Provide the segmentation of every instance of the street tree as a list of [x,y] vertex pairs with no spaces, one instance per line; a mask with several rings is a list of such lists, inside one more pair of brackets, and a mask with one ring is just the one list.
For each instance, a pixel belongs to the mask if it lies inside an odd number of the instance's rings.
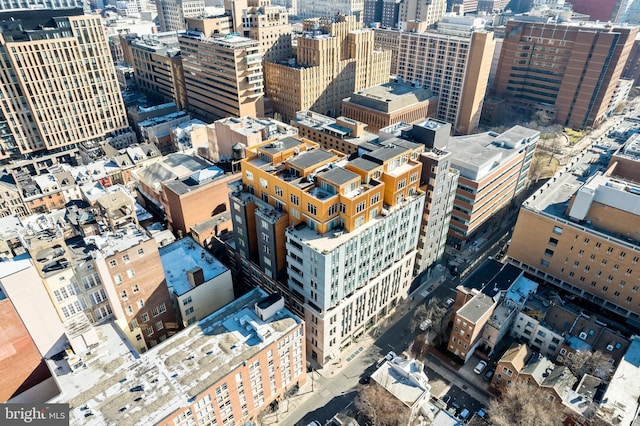
[[539,391],[526,382],[516,382],[506,388],[502,394],[500,399],[491,399],[489,407],[489,416],[491,424],[497,426],[554,426],[562,424],[562,410],[547,398],[547,393]]
[[362,386],[355,401],[356,407],[362,415],[366,417],[371,424],[375,426],[405,426],[408,422],[408,413],[406,408],[402,402],[393,396],[383,387],[375,383]]
[[585,373],[599,378],[607,382],[610,380],[613,369],[611,364],[609,364],[609,357],[599,351],[576,351],[571,358],[566,359],[565,364],[576,377],[581,378]]

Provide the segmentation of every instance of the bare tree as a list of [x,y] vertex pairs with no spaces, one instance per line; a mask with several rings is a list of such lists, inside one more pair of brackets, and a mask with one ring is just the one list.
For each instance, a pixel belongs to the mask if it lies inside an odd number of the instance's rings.
[[599,351],[592,352],[590,351],[576,351],[571,358],[566,359],[565,364],[576,377],[580,378],[585,374],[589,374],[599,378],[607,382],[610,380],[613,370],[613,366],[609,363],[609,359],[606,355]]
[[408,410],[401,401],[391,395],[388,391],[378,384],[373,383],[369,385],[362,386],[355,402],[357,409],[375,426],[403,426],[408,424]]
[[508,386],[502,394],[501,399],[492,399],[489,408],[489,415],[491,424],[498,426],[554,426],[562,424],[562,410],[547,398],[545,392],[540,392],[534,389],[530,385],[525,382],[517,382]]
[[427,353],[428,347],[427,334],[420,334],[416,336],[416,337],[411,347],[410,351],[412,356],[417,359],[423,358]]

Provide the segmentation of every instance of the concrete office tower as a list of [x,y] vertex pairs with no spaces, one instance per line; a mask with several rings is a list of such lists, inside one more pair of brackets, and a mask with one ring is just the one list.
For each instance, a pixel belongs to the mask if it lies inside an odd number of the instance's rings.
[[228,34],[224,36],[210,36],[198,31],[188,31],[179,35],[185,79],[185,84],[189,109],[195,116],[208,123],[229,116],[246,116],[259,117],[264,115],[263,100],[263,83],[262,62],[258,42],[245,37]]
[[479,0],[452,0],[452,9],[458,9],[461,14],[465,14],[474,12],[478,11]]
[[407,29],[407,23],[411,21],[419,21],[424,23],[428,26],[433,24],[440,20],[446,13],[447,0],[403,0],[400,4],[398,20],[398,26],[402,29]]
[[494,47],[493,34],[482,30],[478,20],[466,18],[450,18],[439,31],[415,32],[398,32],[399,40],[396,74],[405,81],[415,82],[432,90],[439,98],[437,119],[453,124],[454,134],[469,134],[474,132],[478,125],[491,64],[491,59]]
[[[581,174],[566,172],[555,176],[549,184],[530,197],[521,208],[507,255],[510,262],[524,267],[530,273],[565,292],[584,298],[637,326],[640,322],[640,266],[640,209],[640,186],[640,138],[635,134],[626,144],[613,153],[606,172],[596,172],[586,179]],[[577,169],[589,170],[591,160],[598,160],[600,153],[586,154],[573,166]]]
[[387,82],[389,78],[391,52],[374,51],[373,30],[361,29],[361,22],[354,16],[339,15],[335,20],[327,18],[304,20],[304,33],[297,40],[296,58],[286,63],[265,62],[265,95],[272,100],[274,111],[282,115],[284,119],[292,119],[300,110],[311,110],[334,117],[340,115],[342,99],[363,88]]
[[425,194],[418,188],[421,170],[417,143],[414,150],[390,143],[351,161],[338,152],[319,149],[317,144],[305,139],[286,138],[279,141],[266,143],[247,150],[247,158],[242,161],[242,184],[230,197],[236,248],[246,263],[256,263],[265,274],[285,282],[283,290],[291,307],[305,316],[308,359],[321,366],[339,356],[342,349],[392,311],[399,302],[406,297],[410,285]]
[[298,17],[306,19],[324,17],[331,18],[337,15],[355,15],[358,19],[362,21],[364,8],[364,0],[333,0],[329,2],[323,2],[311,0],[298,0]]
[[80,143],[101,142],[108,136],[126,130],[128,126],[125,110],[101,19],[97,16],[83,15],[80,9],[56,12],[49,9],[25,14],[1,13],[0,50],[6,54],[0,56],[0,93],[5,101],[0,104],[0,129],[11,136],[1,138],[0,159],[15,158],[38,152],[73,150]]
[[185,110],[187,106],[187,97],[180,48],[176,33],[162,33],[132,40],[129,48],[133,59],[134,75],[137,87],[142,91],[152,100],[156,100],[160,102],[174,102],[179,110]]
[[156,5],[158,16],[160,31],[185,31],[185,18],[192,17],[197,17],[204,14],[205,3],[204,0],[156,0]]
[[581,128],[596,126],[606,117],[609,105],[637,34],[637,27],[615,26],[590,22],[553,24],[512,20],[508,22],[499,62],[495,85],[496,96],[506,98],[528,110],[545,110],[562,126]]
[[449,229],[449,243],[459,249],[464,249],[466,244],[476,233],[482,224],[503,207],[507,206],[515,196],[525,190],[531,161],[540,135],[539,131],[520,126],[515,126],[500,135],[490,132],[450,138],[445,148],[452,153],[451,166],[460,172],[457,191]]

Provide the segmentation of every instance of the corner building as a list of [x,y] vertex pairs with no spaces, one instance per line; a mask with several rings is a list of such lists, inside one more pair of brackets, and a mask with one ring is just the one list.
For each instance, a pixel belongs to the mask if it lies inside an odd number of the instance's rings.
[[247,158],[242,161],[242,185],[230,197],[237,252],[245,259],[257,263],[264,274],[278,279],[293,311],[299,312],[305,317],[307,341],[307,358],[320,365],[338,357],[342,349],[392,311],[401,299],[406,298],[411,282],[425,194],[419,188],[421,169],[418,151],[388,143],[349,162],[343,154],[319,149],[317,143],[304,139],[286,138],[276,142],[267,142],[247,150]]

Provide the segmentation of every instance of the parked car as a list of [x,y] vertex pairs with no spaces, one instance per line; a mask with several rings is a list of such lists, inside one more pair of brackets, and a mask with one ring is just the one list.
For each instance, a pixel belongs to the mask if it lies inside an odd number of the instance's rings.
[[482,408],[478,410],[476,414],[480,417],[486,419],[487,415],[486,410],[483,408]]
[[322,426],[320,422],[316,420],[314,420],[310,422],[307,426]]
[[468,409],[464,408],[460,413],[458,416],[458,419],[463,422],[466,421],[470,414],[470,412]]
[[490,370],[486,373],[484,374],[484,378],[489,381],[492,379],[493,373],[494,375],[495,370]]
[[385,355],[385,359],[390,362],[397,357],[396,353],[392,351],[391,351],[386,354],[388,355]]
[[420,323],[419,328],[422,331],[426,331],[431,325],[431,320],[427,319]]
[[481,360],[476,366],[473,371],[477,374],[481,374],[484,369],[486,368],[487,364],[487,362],[483,360]]
[[450,308],[455,302],[455,300],[451,298],[449,298],[444,302],[444,306],[447,308]]

